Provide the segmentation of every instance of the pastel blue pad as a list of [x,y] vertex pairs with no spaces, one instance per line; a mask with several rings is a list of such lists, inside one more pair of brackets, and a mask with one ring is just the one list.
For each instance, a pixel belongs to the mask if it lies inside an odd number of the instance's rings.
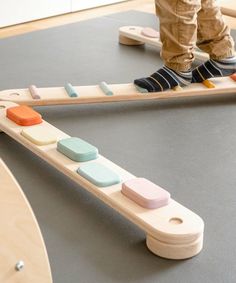
[[120,183],[121,181],[120,177],[113,171],[102,164],[96,162],[92,162],[82,165],[79,169],[78,167],[77,173],[95,185],[99,187],[105,187]]
[[60,140],[57,144],[57,150],[71,159],[78,162],[83,162],[96,159],[98,156],[98,149],[92,145],[81,139],[74,137],[64,139]]
[[78,97],[78,95],[73,87],[70,83],[66,83],[65,88],[65,89],[67,93],[70,97]]
[[101,82],[99,85],[99,86],[104,93],[109,96],[112,96],[113,94],[113,93],[109,87],[106,82]]

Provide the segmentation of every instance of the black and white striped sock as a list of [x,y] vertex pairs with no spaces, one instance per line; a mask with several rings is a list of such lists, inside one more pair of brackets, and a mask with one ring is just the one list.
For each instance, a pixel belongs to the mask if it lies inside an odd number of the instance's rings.
[[139,87],[145,89],[149,92],[158,92],[163,91],[174,88],[174,87],[179,86],[186,86],[190,84],[192,80],[192,73],[191,71],[185,72],[177,72],[165,66],[163,66],[163,67],[156,71],[155,73],[148,77],[134,80],[134,84]]
[[233,57],[229,57],[224,59],[218,60],[209,59],[206,62],[199,66],[195,68],[192,72],[193,79],[192,80],[193,83],[199,83],[210,78],[217,77],[222,77],[229,76],[236,72],[236,58],[234,55]]

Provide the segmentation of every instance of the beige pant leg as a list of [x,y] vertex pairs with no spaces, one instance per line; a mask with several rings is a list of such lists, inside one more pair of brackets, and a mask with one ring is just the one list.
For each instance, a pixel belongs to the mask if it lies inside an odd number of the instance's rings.
[[212,59],[222,59],[226,57],[232,56],[234,53],[234,42],[230,34],[230,29],[225,23],[221,14],[220,9],[217,5],[215,0],[202,0],[202,7],[198,14],[197,20],[198,22],[198,36],[197,46],[202,50],[208,53]]
[[193,46],[195,45],[197,37],[197,14],[201,8],[201,0],[155,0],[157,17],[158,15],[160,22],[160,37],[163,45],[162,47],[161,56],[163,60],[165,65],[176,71],[185,71],[189,70],[194,59],[193,52]]

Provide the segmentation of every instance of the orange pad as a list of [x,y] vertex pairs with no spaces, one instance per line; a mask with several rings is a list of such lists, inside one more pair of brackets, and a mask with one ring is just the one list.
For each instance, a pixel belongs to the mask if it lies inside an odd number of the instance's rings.
[[230,78],[235,81],[236,81],[236,73],[235,73],[231,75]]
[[203,84],[204,85],[208,88],[215,88],[215,86],[212,82],[208,80],[205,80],[202,82]]
[[7,118],[8,118],[14,122],[19,125],[25,126],[29,126],[42,123],[42,119],[41,115],[29,107],[24,105],[21,105],[19,106],[8,108],[6,114]]

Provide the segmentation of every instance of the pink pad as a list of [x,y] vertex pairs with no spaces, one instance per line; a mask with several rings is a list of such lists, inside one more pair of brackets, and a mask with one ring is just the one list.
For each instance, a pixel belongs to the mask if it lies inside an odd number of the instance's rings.
[[155,208],[159,208],[168,204],[170,199],[170,193],[158,186],[148,180],[144,178],[136,178],[127,181],[122,184],[122,193],[135,202],[141,206],[145,208],[153,209]]
[[158,38],[160,37],[159,32],[158,32],[155,30],[151,28],[147,27],[145,28],[143,28],[141,32],[141,34],[147,37],[154,38]]

